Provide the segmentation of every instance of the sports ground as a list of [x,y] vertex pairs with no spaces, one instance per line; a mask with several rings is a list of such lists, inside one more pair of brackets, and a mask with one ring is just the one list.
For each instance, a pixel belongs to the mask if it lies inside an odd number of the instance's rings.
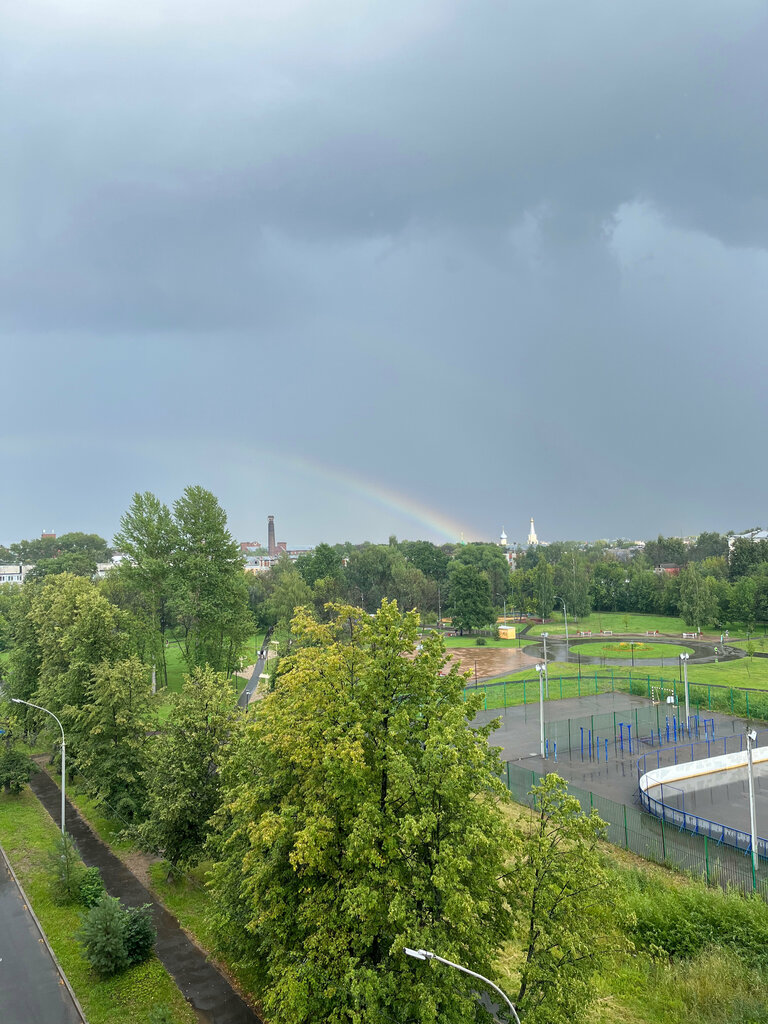
[[[695,760],[741,750],[747,722],[742,718],[707,711],[690,733],[678,732],[685,710],[652,703],[647,698],[617,692],[544,702],[545,736],[550,757],[540,757],[540,723],[538,702],[478,712],[473,724],[482,724],[498,718],[500,727],[492,734],[491,743],[502,748],[502,758],[540,775],[554,771],[575,786],[629,807],[639,808],[638,783],[639,775],[656,767]],[[750,827],[746,772],[735,770],[714,775],[710,784],[700,787],[665,787],[665,803],[712,822],[748,833]],[[768,764],[755,769],[757,831],[761,837],[768,837]],[[768,746],[768,730],[753,722],[758,731],[757,746]]]

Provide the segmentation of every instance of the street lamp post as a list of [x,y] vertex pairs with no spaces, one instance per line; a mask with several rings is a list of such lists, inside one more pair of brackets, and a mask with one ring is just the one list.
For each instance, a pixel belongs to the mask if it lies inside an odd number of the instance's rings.
[[564,617],[565,627],[565,632],[566,644],[568,644],[569,638],[568,630],[567,613],[566,604],[563,598],[559,597],[555,600],[560,600],[563,606]]
[[752,750],[757,738],[757,733],[752,729],[747,729],[746,735],[748,762],[748,775],[750,810],[751,841],[752,853],[753,877],[753,885],[755,885],[757,876],[758,866],[757,835],[754,794],[753,765]]
[[12,702],[24,704],[48,714],[55,719],[61,731],[61,777],[62,781],[61,790],[61,829],[63,836],[65,833],[65,805],[66,797],[65,793],[66,779],[65,744],[64,731],[59,718],[47,709],[27,701],[17,698],[12,698]]
[[544,666],[538,663],[535,667],[539,676],[540,704],[540,754],[543,759],[545,756],[545,742],[544,719],[544,695],[543,678]]
[[684,680],[684,684],[686,725],[686,729],[690,734],[690,717],[689,696],[689,692],[687,672],[687,662],[690,656],[688,653],[681,653],[679,656],[683,666]]
[[520,1024],[520,1020],[515,1008],[511,1001],[501,989],[486,977],[463,966],[441,957],[434,953],[422,949],[416,950],[405,947],[404,950],[407,955],[419,960],[435,960],[443,964],[451,967],[483,982],[496,992],[504,1001],[509,1008],[517,1024]]
[[543,641],[544,660],[543,664],[547,699],[549,699],[548,676],[547,651],[547,642],[548,632],[544,632],[541,634]]

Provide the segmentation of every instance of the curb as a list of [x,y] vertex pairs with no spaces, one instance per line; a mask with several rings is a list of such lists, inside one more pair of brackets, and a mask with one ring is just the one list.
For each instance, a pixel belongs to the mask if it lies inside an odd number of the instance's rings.
[[80,1004],[54,952],[26,894],[18,879],[12,866],[2,846],[0,846],[0,854],[6,869],[12,878],[22,897],[25,908],[29,913],[53,962],[62,983],[66,988],[83,1023],[88,1024],[87,1020]]

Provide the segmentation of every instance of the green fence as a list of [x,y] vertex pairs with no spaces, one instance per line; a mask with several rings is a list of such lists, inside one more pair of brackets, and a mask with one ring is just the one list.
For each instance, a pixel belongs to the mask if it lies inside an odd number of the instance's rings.
[[[615,692],[621,692],[663,701],[667,695],[682,695],[683,687],[679,680],[639,674],[624,676],[596,672],[577,676],[549,676],[549,699],[561,699]],[[709,684],[705,685],[689,683],[689,698],[692,706],[697,706],[701,711],[709,710],[768,721],[768,691]],[[539,702],[539,679],[535,678],[484,684],[464,688],[465,696],[477,693],[483,694],[483,709],[499,709]]]
[[[710,884],[736,887],[745,892],[757,891],[768,900],[768,861],[761,856],[757,873],[753,875],[751,856],[701,835],[682,830],[636,808],[628,806],[569,784],[567,792],[579,800],[583,811],[588,813],[594,808],[607,825],[606,837],[609,842],[649,860],[666,865],[704,879]],[[530,789],[541,781],[541,775],[508,761],[505,767],[505,781],[512,797],[521,804],[531,805]]]

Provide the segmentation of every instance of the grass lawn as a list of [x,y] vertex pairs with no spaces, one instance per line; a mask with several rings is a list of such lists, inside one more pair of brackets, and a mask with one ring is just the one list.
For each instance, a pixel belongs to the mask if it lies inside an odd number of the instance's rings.
[[25,789],[19,796],[0,794],[0,841],[82,1006],[90,1024],[148,1024],[153,1006],[163,1004],[171,1010],[174,1024],[195,1024],[195,1015],[160,962],[155,957],[109,980],[99,980],[83,956],[74,936],[80,926],[82,908],[56,905],[51,898],[45,862],[46,852],[52,848],[58,829],[29,789]]
[[694,653],[693,649],[669,643],[652,643],[634,642],[631,647],[628,642],[590,642],[577,644],[568,649],[573,653],[579,652],[582,656],[597,657],[634,659],[670,657],[675,657],[682,653]]
[[[172,692],[180,692],[183,684],[183,677],[187,674],[188,670],[183,657],[181,643],[170,638],[166,653],[166,660],[168,679],[168,690]],[[244,664],[252,664],[258,651],[264,643],[264,633],[251,635],[244,645],[241,655]],[[239,690],[245,683],[244,679],[241,686],[239,678],[238,681]],[[158,676],[158,686],[162,682]]]
[[[594,612],[589,616],[576,621],[569,616],[568,620],[569,636],[573,636],[580,630],[589,630],[596,632],[607,630],[617,633],[643,633],[657,630],[661,633],[680,634],[684,631],[689,631],[681,618],[665,616],[617,612]],[[555,635],[566,634],[562,612],[552,612],[551,621],[546,624],[532,626],[527,635],[538,635],[545,631]]]

